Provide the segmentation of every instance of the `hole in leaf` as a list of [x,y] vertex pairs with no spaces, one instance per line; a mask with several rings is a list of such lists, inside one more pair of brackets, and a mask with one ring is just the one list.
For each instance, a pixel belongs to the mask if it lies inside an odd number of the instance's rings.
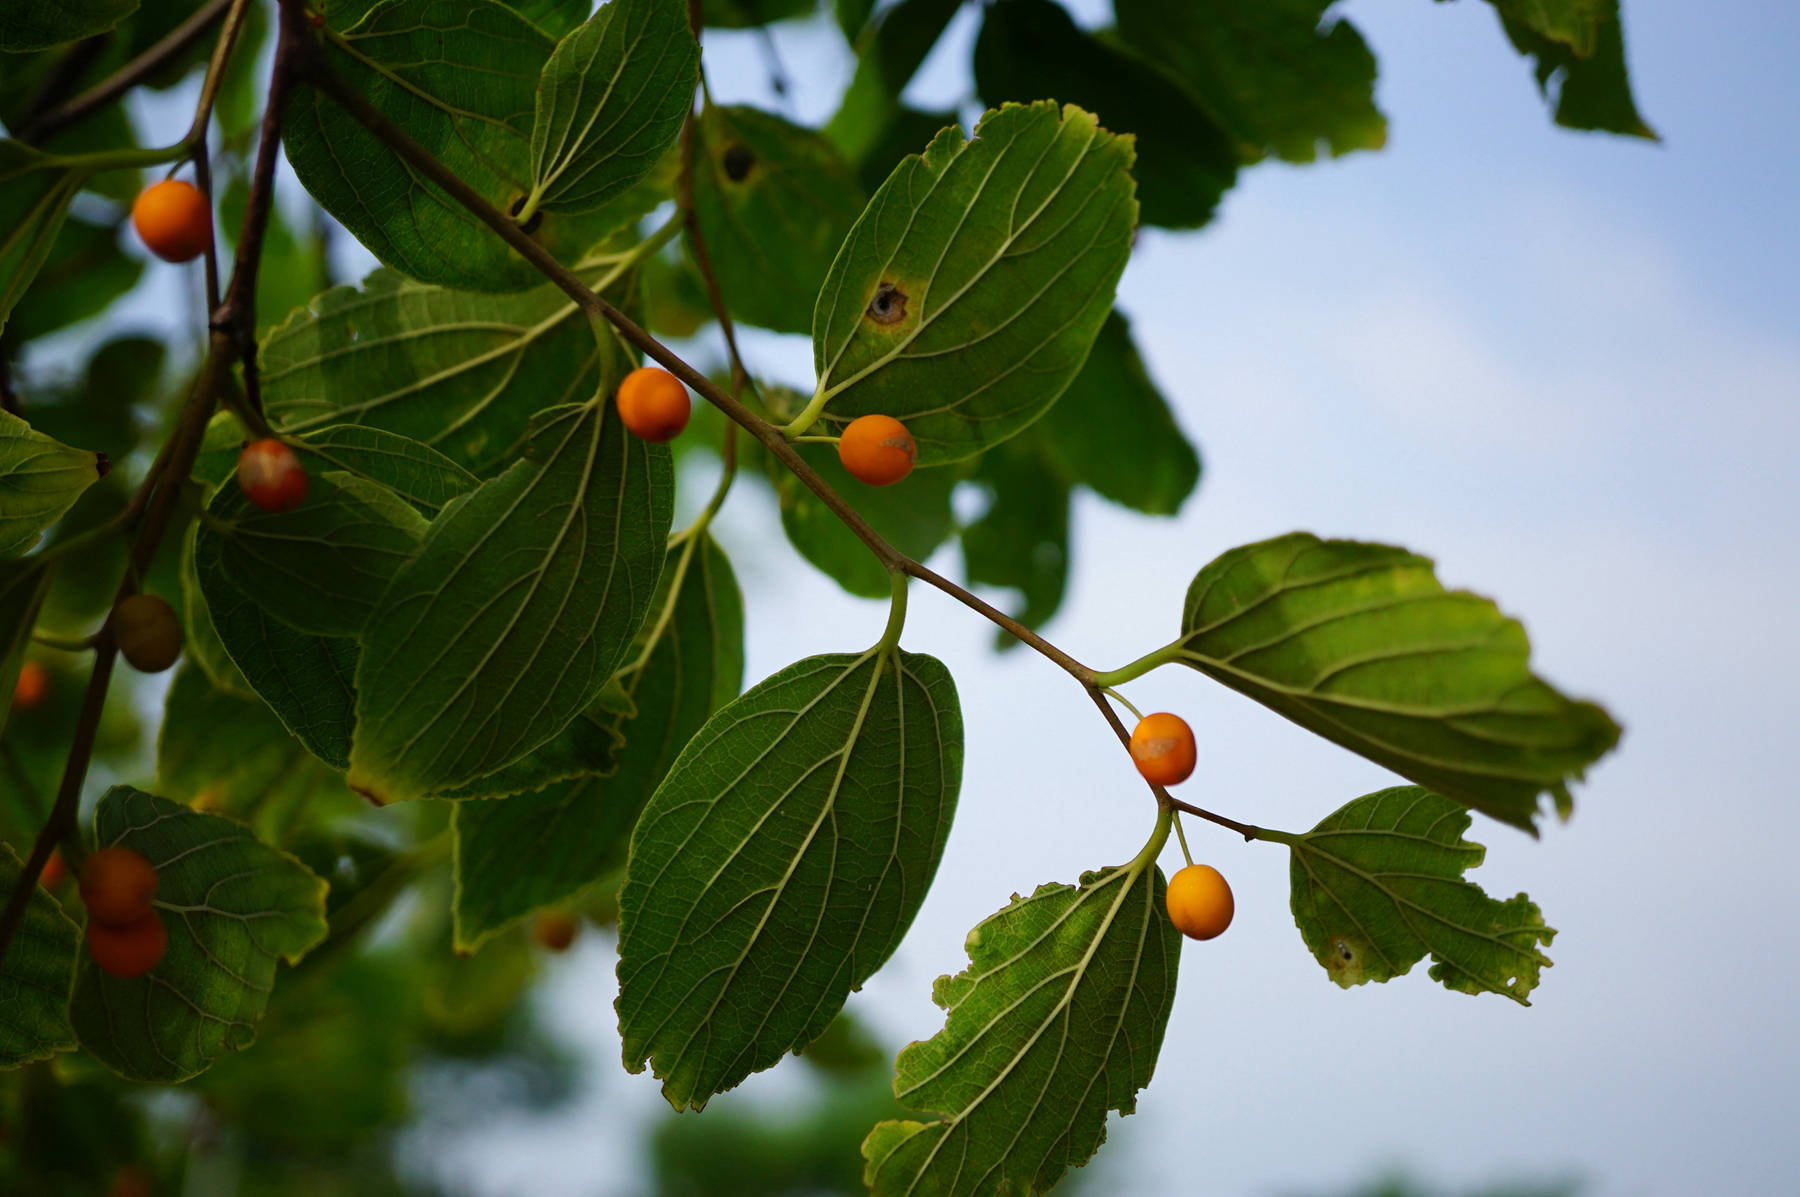
[[866,315],[875,323],[886,326],[896,324],[905,319],[907,295],[892,283],[883,281],[877,288],[866,310]]
[[734,182],[741,182],[747,177],[755,164],[755,157],[752,151],[742,144],[732,144],[724,151],[722,164],[727,177]]

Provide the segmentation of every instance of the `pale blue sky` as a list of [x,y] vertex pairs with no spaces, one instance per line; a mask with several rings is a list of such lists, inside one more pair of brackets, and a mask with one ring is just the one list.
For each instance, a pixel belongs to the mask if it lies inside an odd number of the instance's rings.
[[[1446,992],[1423,975],[1342,993],[1309,958],[1288,916],[1285,855],[1195,827],[1194,850],[1232,878],[1240,913],[1228,936],[1184,949],[1180,994],[1155,1080],[1101,1155],[1120,1192],[1235,1195],[1342,1190],[1393,1163],[1450,1186],[1501,1178],[1580,1176],[1604,1196],[1789,1192],[1800,1169],[1793,1076],[1800,1070],[1793,849],[1800,827],[1790,750],[1800,649],[1790,616],[1799,583],[1792,456],[1800,435],[1800,303],[1795,152],[1800,149],[1800,8],[1765,3],[1626,0],[1628,48],[1641,108],[1666,139],[1661,147],[1556,130],[1485,3],[1372,0],[1347,6],[1379,56],[1389,148],[1322,166],[1249,170],[1212,228],[1197,235],[1146,234],[1120,290],[1151,366],[1207,460],[1202,488],[1177,520],[1151,521],[1089,499],[1076,510],[1075,582],[1051,638],[1098,667],[1121,663],[1172,636],[1188,578],[1224,547],[1296,528],[1398,542],[1438,558],[1445,580],[1492,595],[1527,623],[1545,674],[1608,704],[1627,727],[1623,748],[1578,791],[1575,820],[1533,840],[1481,819],[1471,834],[1491,848],[1475,879],[1499,896],[1528,889],[1560,932],[1533,1008]],[[969,732],[960,816],[934,891],[897,957],[852,1004],[896,1043],[937,1032],[930,980],[963,967],[963,933],[1013,893],[1127,858],[1149,830],[1150,798],[1079,690],[1041,659],[990,653],[988,627],[925,590],[915,595],[906,646],[942,657],[957,675]],[[502,1117],[430,1165],[474,1193],[635,1193],[629,1140],[667,1112],[652,1080],[619,1071],[609,948],[592,936],[553,975],[545,1003],[595,1056],[581,1103],[547,1122]],[[1203,762],[1187,794],[1244,819],[1296,830],[1393,778],[1192,674],[1156,675],[1128,687],[1134,702],[1183,711],[1198,730]],[[882,626],[882,606],[848,599],[768,533],[777,519],[765,492],[741,487],[723,524],[748,599],[751,682],[805,654],[865,647]],[[824,22],[776,30],[803,118],[828,114],[848,74],[841,38]],[[708,41],[715,96],[766,101],[759,49],[747,35]],[[969,11],[917,82],[939,104],[968,95]],[[757,369],[804,385],[811,362],[805,339],[748,336]],[[716,1103],[751,1105],[805,1085],[780,1069]]]

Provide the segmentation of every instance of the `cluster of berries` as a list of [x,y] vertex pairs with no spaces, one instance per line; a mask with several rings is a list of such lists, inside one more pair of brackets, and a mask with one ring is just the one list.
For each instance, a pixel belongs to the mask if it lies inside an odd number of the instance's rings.
[[[1166,909],[1173,925],[1186,936],[1198,940],[1209,940],[1227,930],[1235,913],[1234,897],[1228,884],[1217,870],[1205,864],[1190,864],[1176,872],[1167,884]],[[1141,718],[1130,737],[1129,751],[1140,773],[1155,786],[1170,786],[1184,781],[1193,773],[1197,758],[1195,736],[1186,721],[1170,712],[1157,712]]]

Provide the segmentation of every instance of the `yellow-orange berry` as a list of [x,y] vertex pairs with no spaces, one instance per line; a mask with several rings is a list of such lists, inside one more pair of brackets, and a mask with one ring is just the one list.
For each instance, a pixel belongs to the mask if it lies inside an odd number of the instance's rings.
[[126,597],[117,604],[111,618],[111,628],[120,653],[134,669],[146,673],[161,672],[171,667],[180,656],[183,645],[183,635],[179,620],[168,602],[158,596],[140,593]]
[[293,510],[304,500],[309,488],[308,475],[292,449],[278,439],[266,438],[247,444],[239,455],[236,475],[242,492],[253,505],[267,512],[280,513]]
[[621,420],[630,431],[642,439],[657,442],[666,442],[679,435],[688,424],[691,414],[691,403],[685,386],[671,372],[655,367],[642,367],[629,372],[619,385],[616,400]]
[[911,472],[916,461],[916,445],[910,433],[902,422],[888,415],[870,414],[855,418],[842,432],[838,446],[840,461],[852,476],[869,485],[884,486],[898,482]]
[[193,185],[181,180],[169,180],[152,185],[140,194],[132,206],[132,220],[138,235],[152,252],[168,262],[187,262],[204,253],[212,240],[212,216],[206,197]]
[[1164,786],[1177,784],[1192,774],[1197,758],[1194,734],[1186,721],[1171,713],[1159,712],[1146,716],[1139,721],[1130,738],[1129,751],[1140,773],[1152,783]]
[[79,882],[80,897],[88,912],[90,923],[112,926],[121,926],[138,923],[153,912],[152,901],[158,882],[155,867],[141,854],[126,847],[111,847],[95,852],[82,865]]
[[60,849],[55,849],[46,861],[39,877],[39,884],[47,890],[55,890],[67,878],[67,869],[61,855]]
[[1179,870],[1168,882],[1165,905],[1171,922],[1184,935],[1195,940],[1208,940],[1217,936],[1228,928],[1233,918],[1235,907],[1232,891],[1222,875],[1210,865],[1191,864]]
[[532,933],[535,940],[549,951],[562,952],[568,949],[578,933],[579,925],[575,917],[565,911],[547,910],[540,913],[533,922]]
[[90,919],[87,928],[88,951],[99,968],[114,976],[127,979],[140,976],[154,968],[166,953],[168,938],[165,926],[156,912],[151,911],[148,915],[134,922],[120,925],[111,925]]
[[13,697],[13,708],[20,710],[30,710],[40,705],[50,690],[51,676],[49,670],[38,661],[27,661],[22,665],[16,681]]

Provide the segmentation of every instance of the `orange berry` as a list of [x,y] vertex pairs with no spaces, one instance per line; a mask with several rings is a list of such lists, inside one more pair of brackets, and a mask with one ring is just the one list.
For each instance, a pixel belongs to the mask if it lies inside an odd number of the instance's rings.
[[167,180],[150,186],[138,196],[132,207],[132,220],[138,235],[154,254],[170,262],[187,262],[203,254],[212,241],[212,214],[206,197],[193,185],[181,180]]
[[59,849],[55,849],[47,860],[40,874],[39,883],[45,890],[54,890],[67,878],[67,869]]
[[691,405],[686,388],[671,372],[655,367],[642,367],[629,372],[618,387],[616,398],[619,414],[626,427],[640,438],[655,442],[666,442],[679,435],[688,424],[691,414]]
[[120,653],[134,669],[144,673],[157,673],[170,668],[180,656],[183,645],[183,635],[179,620],[170,604],[158,596],[140,593],[126,597],[117,604],[111,618],[111,628]]
[[556,952],[564,952],[571,944],[579,931],[579,925],[575,917],[566,912],[558,910],[547,910],[540,913],[533,922],[532,933],[535,940],[546,949]]
[[1177,784],[1190,776],[1195,766],[1197,757],[1194,735],[1186,721],[1171,713],[1161,712],[1146,716],[1139,721],[1130,738],[1129,751],[1140,773],[1153,784],[1165,786]]
[[137,923],[153,913],[151,902],[157,888],[156,868],[141,854],[126,847],[111,847],[99,851],[88,857],[81,869],[79,883],[80,897],[89,914],[90,923],[117,927]]
[[1217,936],[1228,928],[1234,916],[1235,904],[1231,889],[1221,874],[1209,865],[1190,864],[1177,872],[1168,882],[1165,905],[1171,922],[1184,935],[1195,940],[1208,940]]
[[901,421],[887,415],[871,414],[856,418],[842,432],[838,446],[840,461],[852,476],[869,485],[884,486],[900,481],[913,470],[916,459],[916,446],[912,436]]
[[304,467],[290,448],[279,440],[267,438],[250,443],[243,449],[238,460],[237,479],[246,498],[257,507],[270,513],[282,513],[298,507],[308,493],[309,479]]
[[13,699],[13,707],[20,710],[30,710],[38,706],[48,694],[52,675],[44,665],[36,661],[27,661],[22,665],[16,681]]
[[118,925],[111,925],[90,919],[86,932],[89,952],[98,967],[114,976],[127,979],[140,976],[154,968],[166,952],[168,941],[167,931],[159,915],[153,911],[135,922]]

